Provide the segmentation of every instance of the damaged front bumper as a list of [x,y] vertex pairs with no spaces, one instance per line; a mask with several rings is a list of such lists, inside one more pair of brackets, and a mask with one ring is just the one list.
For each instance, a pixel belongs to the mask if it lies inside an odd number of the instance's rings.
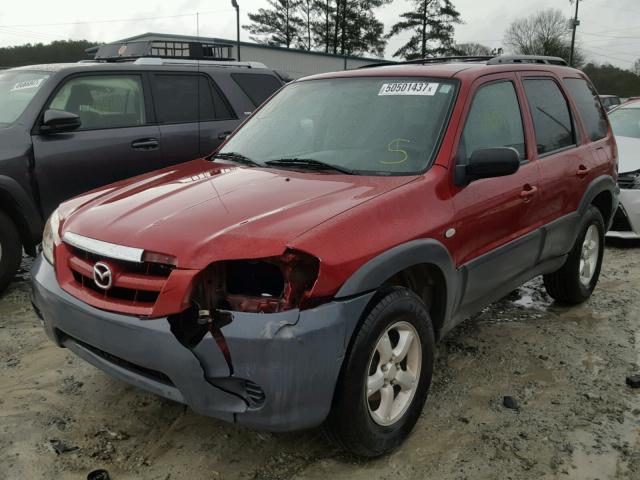
[[286,431],[312,427],[321,424],[330,410],[334,390],[351,336],[373,292],[343,301],[334,301],[313,309],[269,314],[230,312],[231,322],[221,328],[229,353],[231,366],[210,332],[194,347],[183,346],[172,332],[167,317],[147,320],[97,309],[78,300],[60,288],[52,266],[40,256],[34,264],[32,272],[33,304],[44,325],[47,335],[59,346],[68,348],[83,359],[113,376],[143,389],[188,405],[197,413],[266,430]]

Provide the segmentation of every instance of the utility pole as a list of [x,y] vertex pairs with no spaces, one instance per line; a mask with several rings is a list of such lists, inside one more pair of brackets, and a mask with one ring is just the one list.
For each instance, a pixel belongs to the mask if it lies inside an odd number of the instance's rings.
[[232,6],[236,9],[237,37],[237,44],[236,48],[237,52],[237,61],[241,61],[240,50],[240,18],[239,5],[237,1],[238,0],[231,0]]
[[570,52],[569,66],[573,66],[575,46],[576,31],[578,26],[580,25],[580,21],[578,20],[578,16],[579,4],[580,0],[575,0],[576,4],[575,13],[575,17],[572,22],[572,36]]

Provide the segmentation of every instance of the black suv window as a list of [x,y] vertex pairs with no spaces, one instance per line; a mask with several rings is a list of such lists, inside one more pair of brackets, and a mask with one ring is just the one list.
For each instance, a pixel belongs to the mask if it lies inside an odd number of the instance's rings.
[[480,88],[475,95],[462,136],[458,156],[459,161],[466,163],[475,150],[487,148],[511,147],[517,150],[521,159],[526,158],[523,121],[515,88],[512,82],[507,81],[496,83],[491,83]]
[[152,78],[157,119],[159,123],[186,123],[213,120],[234,118],[221,95],[206,77],[202,75],[160,74],[155,74]]
[[570,111],[566,100],[557,83],[551,79],[526,79],[523,84],[533,119],[538,153],[544,154],[575,145],[575,136]]
[[564,82],[575,102],[590,139],[593,141],[599,140],[605,137],[608,131],[606,116],[602,108],[597,94],[593,88],[586,80],[577,78],[565,78]]
[[55,95],[48,108],[67,111],[78,115],[82,121],[80,130],[89,130],[109,128],[138,126],[146,123],[146,119],[143,89],[140,77],[136,75],[91,75],[89,76],[75,77],[67,81]]
[[236,73],[231,75],[234,80],[251,100],[255,106],[259,106],[277,90],[281,87],[281,83],[274,77],[270,75],[260,74],[250,74]]

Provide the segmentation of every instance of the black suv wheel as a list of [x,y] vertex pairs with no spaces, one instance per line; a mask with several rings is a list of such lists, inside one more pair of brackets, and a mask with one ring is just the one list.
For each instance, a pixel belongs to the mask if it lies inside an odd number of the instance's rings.
[[21,261],[22,247],[20,237],[16,228],[12,220],[4,213],[0,211],[0,293],[3,291],[14,276],[18,269]]

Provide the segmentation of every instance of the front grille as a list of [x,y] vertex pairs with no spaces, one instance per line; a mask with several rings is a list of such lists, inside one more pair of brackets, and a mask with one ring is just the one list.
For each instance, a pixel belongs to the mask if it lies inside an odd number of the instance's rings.
[[629,221],[623,208],[619,207],[616,211],[614,215],[613,221],[610,231],[625,232],[632,231]]
[[[122,307],[127,307],[130,312],[145,316],[150,314],[173,268],[171,266],[148,262],[136,263],[103,257],[71,246],[67,265],[73,277],[72,288],[88,295],[92,298],[100,302],[101,308],[110,309],[108,305],[119,306],[113,311],[122,311]],[[112,286],[108,289],[101,288],[95,281],[93,269],[97,262],[107,263],[112,271]]]
[[638,177],[640,177],[640,173],[636,172],[620,174],[618,178],[618,184],[621,189],[630,189],[637,188],[638,182]]
[[88,350],[95,355],[102,358],[107,361],[124,369],[130,371],[139,375],[166,385],[174,387],[175,386],[168,376],[161,372],[138,365],[111,354],[71,336],[62,331],[59,331],[63,339],[68,339]]

